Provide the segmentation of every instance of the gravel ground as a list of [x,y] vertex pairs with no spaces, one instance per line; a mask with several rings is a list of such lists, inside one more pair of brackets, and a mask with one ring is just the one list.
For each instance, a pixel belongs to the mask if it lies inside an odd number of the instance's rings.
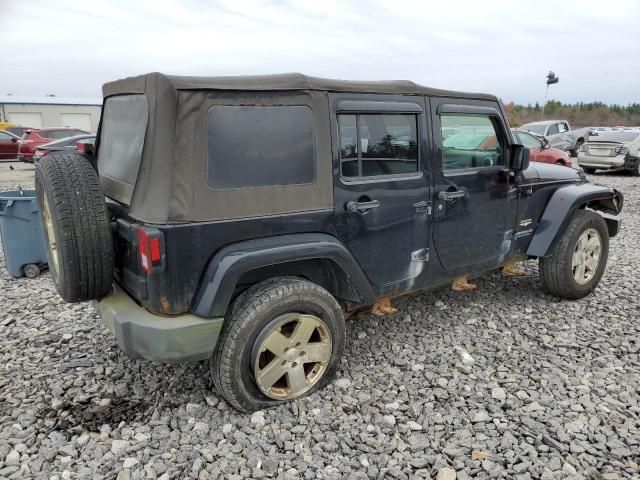
[[63,305],[47,274],[35,280],[11,279],[0,264],[0,365],[0,477],[61,479],[218,478],[374,478],[517,478],[640,478],[640,305],[637,273],[640,268],[640,178],[597,174],[590,179],[614,185],[626,194],[623,233],[612,241],[608,271],[594,295],[576,302],[562,301],[541,293],[534,261],[527,264],[532,276],[510,279],[496,274],[479,280],[479,291],[457,294],[444,289],[397,300],[398,314],[383,320],[365,313],[348,321],[348,345],[336,380],[326,389],[300,401],[252,415],[237,414],[212,392],[206,363],[166,366],[126,358],[101,324],[91,304]]

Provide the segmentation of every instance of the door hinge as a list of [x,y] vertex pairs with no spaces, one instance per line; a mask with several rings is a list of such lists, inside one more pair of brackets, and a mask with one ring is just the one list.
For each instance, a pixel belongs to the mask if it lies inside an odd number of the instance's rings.
[[432,203],[427,201],[421,201],[414,204],[413,205],[415,208],[417,213],[426,213],[427,215],[431,215],[432,213]]
[[412,252],[411,256],[411,260],[415,262],[427,262],[429,259],[429,250],[428,248],[424,248]]

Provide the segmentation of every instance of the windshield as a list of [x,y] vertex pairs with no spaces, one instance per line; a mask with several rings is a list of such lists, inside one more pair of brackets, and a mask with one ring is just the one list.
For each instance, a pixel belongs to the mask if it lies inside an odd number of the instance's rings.
[[529,148],[540,148],[542,145],[541,141],[532,135],[528,133],[522,132],[514,132],[514,135],[519,143]]
[[536,124],[526,124],[521,127],[521,129],[531,131],[538,134],[543,135],[544,135],[547,126],[546,125]]

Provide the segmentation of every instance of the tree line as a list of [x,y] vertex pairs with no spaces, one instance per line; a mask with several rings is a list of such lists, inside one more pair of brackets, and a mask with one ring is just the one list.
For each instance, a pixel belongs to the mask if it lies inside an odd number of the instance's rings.
[[[640,103],[632,103],[628,105],[607,105],[601,102],[566,104],[553,100],[549,100],[544,109],[544,119],[561,119],[568,120],[571,125],[577,127],[600,126],[640,126]],[[534,105],[522,105],[510,103],[504,105],[507,116],[511,126],[517,127],[523,124],[541,120],[542,112],[542,107],[537,101]]]

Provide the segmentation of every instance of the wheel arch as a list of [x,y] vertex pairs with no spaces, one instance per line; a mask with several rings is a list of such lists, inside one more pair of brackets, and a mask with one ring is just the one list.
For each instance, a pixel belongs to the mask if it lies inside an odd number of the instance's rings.
[[280,276],[295,276],[305,278],[320,285],[337,298],[354,305],[372,304],[375,300],[375,296],[369,283],[357,262],[343,244],[329,234],[294,234],[250,240],[227,245],[214,254],[208,263],[195,296],[192,308],[194,314],[207,317],[220,316],[224,315],[233,299],[243,288],[267,279]]
[[610,215],[619,215],[623,205],[623,194],[614,188],[586,183],[579,184],[562,187],[555,191],[548,202],[527,250],[527,255],[531,257],[543,257],[547,255],[562,235],[575,212],[580,209],[590,209],[599,212],[606,221],[610,238],[618,233],[620,226],[620,220]]

